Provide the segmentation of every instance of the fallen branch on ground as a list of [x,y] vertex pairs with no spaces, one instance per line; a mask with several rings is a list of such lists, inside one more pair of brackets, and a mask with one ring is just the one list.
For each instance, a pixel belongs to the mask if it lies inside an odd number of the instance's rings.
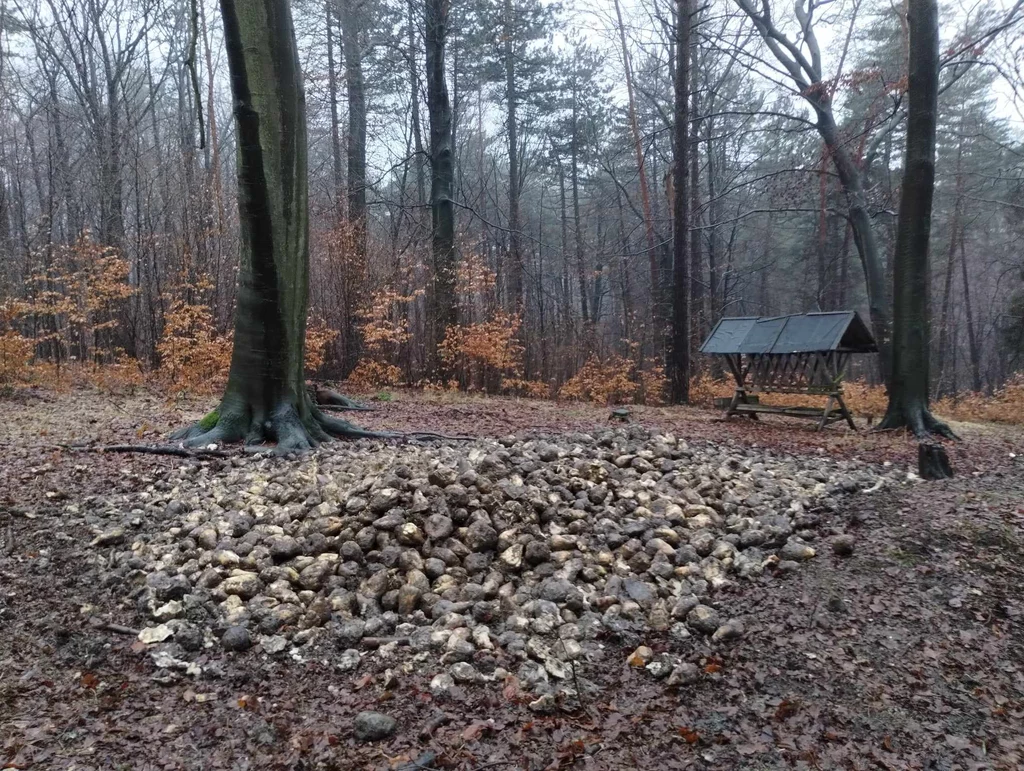
[[168,445],[55,445],[60,449],[78,452],[129,453],[147,454],[190,458],[195,457],[215,457],[222,458],[231,457],[232,453],[223,450],[203,448],[190,449]]
[[91,626],[96,629],[102,631],[108,631],[120,634],[135,636],[139,635],[139,630],[133,628],[96,618],[92,617],[90,621]]

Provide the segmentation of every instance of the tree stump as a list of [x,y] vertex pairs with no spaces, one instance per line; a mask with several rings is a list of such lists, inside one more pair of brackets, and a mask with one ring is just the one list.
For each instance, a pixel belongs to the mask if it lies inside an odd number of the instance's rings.
[[948,455],[943,445],[932,443],[919,443],[919,474],[922,479],[931,480],[950,478],[954,476]]

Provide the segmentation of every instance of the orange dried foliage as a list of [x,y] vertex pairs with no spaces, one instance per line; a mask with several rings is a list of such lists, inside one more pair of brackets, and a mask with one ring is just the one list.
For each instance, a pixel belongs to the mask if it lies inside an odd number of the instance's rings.
[[113,335],[107,333],[117,327],[116,313],[122,303],[138,291],[129,284],[130,263],[119,256],[113,248],[97,244],[85,230],[72,244],[54,247],[49,266],[34,273],[28,281],[29,295],[20,305],[20,318],[26,322],[31,318],[34,330],[47,330],[34,335],[33,341],[36,345],[47,344],[42,354],[58,360],[89,361],[98,364],[114,362],[123,354],[113,343]]
[[402,370],[395,363],[401,349],[410,339],[408,306],[422,294],[422,289],[408,295],[404,295],[390,287],[371,294],[368,304],[356,314],[361,319],[360,330],[363,339],[364,356],[346,380],[348,387],[354,390],[365,390],[385,386],[399,385],[403,379]]
[[104,388],[136,385],[142,380],[137,365],[127,362],[114,334],[122,304],[137,291],[128,282],[130,266],[114,249],[96,243],[87,230],[71,244],[55,246],[46,257],[47,265],[30,275],[25,284],[27,297],[20,300],[7,300],[0,308],[0,383],[10,385],[16,382],[44,382],[56,388],[65,388],[74,385],[92,385]]
[[34,348],[33,340],[23,337],[18,331],[9,329],[0,333],[0,386],[7,386],[26,380],[29,374],[29,364],[31,360]]
[[178,298],[171,300],[170,309],[165,316],[163,333],[156,347],[160,360],[160,371],[167,381],[178,390],[196,393],[213,393],[223,388],[229,371],[232,348],[232,336],[218,333],[211,308],[203,302],[194,302],[187,298],[201,296],[213,286],[208,278],[202,277],[194,282],[184,282],[178,289]]
[[602,360],[595,356],[591,357],[575,375],[561,387],[558,394],[560,398],[608,404],[632,403],[637,404],[662,404],[667,384],[663,367],[659,364],[647,362],[641,353],[641,345],[627,340],[626,344],[633,358],[626,358],[615,355]]
[[29,338],[23,336],[13,325],[23,312],[24,304],[13,301],[7,301],[0,305],[0,386],[9,386],[27,379],[29,372],[29,366],[34,350],[34,342]]
[[946,397],[937,401],[933,406],[934,411],[941,416],[960,421],[977,421],[1024,425],[1024,373],[1018,373],[1007,384],[990,396],[972,391],[955,397]]
[[332,329],[328,326],[325,320],[319,317],[315,317],[307,323],[305,339],[305,366],[308,373],[315,374],[325,363],[327,348],[339,334],[338,330]]
[[84,382],[104,392],[111,393],[130,393],[145,384],[146,380],[145,374],[139,362],[135,358],[125,355],[123,351],[116,354],[111,361],[101,364],[90,364],[82,366],[79,370],[73,370],[73,379],[77,383]]
[[408,342],[410,335],[407,306],[422,293],[421,289],[407,297],[393,289],[387,288],[373,294],[368,304],[357,313],[357,317],[361,320],[360,329],[367,352],[377,354],[387,353]]
[[592,356],[577,373],[561,387],[559,394],[561,398],[609,404],[631,402],[637,390],[637,384],[630,378],[631,362],[614,355],[603,362]]
[[441,344],[441,356],[450,367],[462,366],[471,370],[485,371],[489,368],[500,374],[512,376],[519,374],[523,349],[516,339],[520,324],[519,317],[499,311],[490,320],[468,325],[457,325],[448,329],[445,339]]
[[523,347],[518,338],[521,321],[519,316],[497,311],[489,320],[467,325],[458,325],[449,328],[440,346],[441,356],[449,371],[457,376],[451,385],[464,384],[468,390],[477,390],[489,393],[505,393],[545,398],[550,396],[550,386],[544,382],[527,380],[523,376]]
[[463,296],[482,296],[494,290],[496,283],[496,274],[487,267],[482,256],[476,252],[468,251],[457,265],[457,292]]
[[370,359],[362,359],[346,380],[348,387],[356,391],[364,391],[382,387],[399,385],[402,380],[402,370],[395,365]]

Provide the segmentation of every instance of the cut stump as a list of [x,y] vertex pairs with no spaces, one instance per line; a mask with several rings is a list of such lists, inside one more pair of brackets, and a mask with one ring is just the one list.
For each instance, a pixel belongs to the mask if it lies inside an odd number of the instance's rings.
[[942,445],[924,442],[919,444],[919,474],[922,479],[933,480],[952,478],[954,475],[947,452]]

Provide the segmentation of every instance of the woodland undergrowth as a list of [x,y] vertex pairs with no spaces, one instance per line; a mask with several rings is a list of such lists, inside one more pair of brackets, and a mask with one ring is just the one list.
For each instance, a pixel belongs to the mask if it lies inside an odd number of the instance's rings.
[[[218,327],[213,308],[214,285],[207,276],[186,274],[164,296],[163,330],[156,345],[156,366],[139,360],[123,347],[126,302],[134,293],[129,264],[109,248],[98,245],[86,231],[74,244],[55,250],[47,267],[32,275],[23,299],[0,302],[0,395],[10,395],[22,387],[36,385],[57,391],[86,386],[108,391],[123,391],[145,386],[171,395],[215,395],[224,389],[231,357],[232,336]],[[389,286],[368,295],[358,315],[362,355],[342,386],[353,393],[370,393],[398,387],[611,404],[663,404],[666,392],[665,372],[640,342],[624,341],[628,356],[604,351],[582,330],[578,348],[584,352],[573,374],[561,382],[530,379],[526,373],[520,318],[501,310],[494,298],[496,279],[480,260],[469,257],[459,266],[460,323],[448,328],[439,343],[440,364],[436,377],[415,379],[409,372],[411,329],[424,295],[421,289],[407,294]],[[934,412],[951,420],[1024,424],[1024,377],[1018,376],[993,394],[969,392],[937,400]],[[337,367],[330,354],[338,333],[314,313],[306,326],[306,364],[309,377],[328,375]],[[887,399],[883,386],[856,381],[845,384],[845,399],[853,414],[872,420],[884,415]],[[700,407],[733,395],[732,382],[703,371],[691,380],[691,402]],[[820,406],[820,398],[772,393],[761,397],[767,404]]]

